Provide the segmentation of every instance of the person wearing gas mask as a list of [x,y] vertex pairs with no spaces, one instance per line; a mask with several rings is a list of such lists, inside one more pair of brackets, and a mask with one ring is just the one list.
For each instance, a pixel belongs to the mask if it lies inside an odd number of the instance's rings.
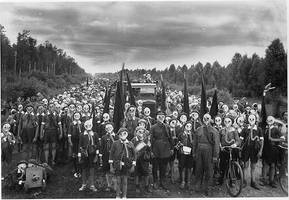
[[[36,112],[37,122],[41,127],[41,123],[44,121],[45,115],[45,109],[43,105],[41,103],[37,108]],[[43,141],[40,140],[40,127],[38,130],[37,136],[38,135],[36,143],[37,147],[37,151],[36,160],[40,161],[41,156],[43,152]]]
[[218,132],[220,133],[223,128],[222,123],[222,119],[218,114],[215,118],[214,123],[214,128],[217,129]]
[[40,139],[43,140],[44,145],[43,146],[44,155],[45,159],[45,162],[48,163],[49,153],[51,148],[52,158],[51,164],[55,166],[56,150],[56,145],[60,135],[62,135],[62,128],[60,118],[53,103],[49,103],[49,108],[41,124],[40,133]]
[[[219,184],[222,186],[225,173],[225,169],[226,170],[228,166],[229,157],[229,153],[225,148],[224,150],[224,146],[227,146],[236,147],[240,145],[240,140],[239,135],[237,131],[232,125],[232,124],[234,120],[233,116],[229,115],[226,115],[224,119],[224,121],[225,127],[221,130],[220,135],[220,143],[221,147],[220,156],[220,171]],[[238,158],[239,153],[237,149],[233,149],[232,151],[232,155],[234,160]]]
[[123,199],[127,197],[127,187],[128,181],[127,183],[129,173],[133,173],[135,169],[136,163],[136,156],[134,146],[131,142],[127,140],[128,134],[128,130],[125,128],[120,128],[118,132],[119,138],[119,139],[114,142],[113,142],[109,156],[110,170],[110,172],[116,176],[116,198],[120,198],[121,194]]
[[[244,163],[244,169],[243,167],[244,174],[245,176],[245,171],[248,167],[249,162],[248,162],[250,159],[251,175],[251,184],[249,185],[255,189],[260,190],[260,189],[256,181],[256,176],[255,171],[258,160],[261,157],[263,149],[264,139],[261,129],[261,128],[257,127],[256,122],[257,117],[255,115],[251,114],[250,114],[248,118],[249,126],[244,128],[240,134],[240,138],[243,145],[241,146],[243,146],[241,154],[241,158]],[[244,185],[247,185],[246,180],[244,177]]]
[[18,136],[18,132],[20,129],[19,124],[20,126],[20,120],[24,114],[25,112],[23,110],[23,105],[21,104],[19,104],[17,108],[18,110],[14,117],[14,118],[16,122],[15,132],[16,134],[16,139],[17,149],[19,153],[22,149],[22,142],[20,136]]
[[219,144],[220,146],[219,138],[219,134],[216,129],[212,127],[211,122],[211,117],[208,113],[203,116],[203,125],[198,128],[195,135],[194,146],[193,155],[196,161],[196,191],[201,191],[201,183],[204,177],[203,187],[205,195],[209,195],[209,181],[211,180],[213,173],[213,163],[216,164],[218,160],[219,154]]
[[185,123],[182,130],[178,136],[179,147],[178,150],[179,171],[181,180],[181,183],[180,188],[184,190],[185,186],[189,189],[191,188],[191,183],[190,185],[191,177],[191,170],[194,166],[193,152],[192,152],[194,141],[194,136],[192,132],[192,124],[190,121]]
[[1,172],[2,170],[2,177],[6,176],[9,168],[9,164],[11,163],[12,159],[12,154],[14,147],[15,142],[16,144],[16,139],[14,135],[10,132],[10,124],[8,123],[4,123],[2,127],[1,136],[1,155],[2,167]]
[[138,118],[142,118],[143,116],[143,101],[142,100],[138,100],[137,104],[138,102],[137,109],[137,116]]
[[146,107],[145,106],[144,111],[143,120],[144,118],[147,122],[147,130],[150,130],[151,126],[155,124],[155,120],[150,116],[151,112],[150,108]]
[[145,192],[151,192],[150,188],[149,187],[149,165],[151,158],[151,150],[146,133],[147,130],[141,126],[138,126],[136,129],[135,137],[133,138],[131,142],[133,143],[135,147],[136,159],[135,180],[136,186],[136,191],[140,193],[140,179],[144,177],[145,187]]
[[179,121],[182,128],[186,123],[187,121],[187,114],[185,113],[181,113],[179,117]]
[[110,115],[108,113],[104,113],[102,117],[102,122],[100,123],[99,130],[99,136],[101,137],[105,135],[106,133],[106,127],[105,129],[106,124],[110,122]]
[[267,183],[266,177],[268,166],[269,168],[269,185],[274,188],[277,188],[276,184],[274,180],[275,175],[275,171],[276,165],[281,163],[282,155],[282,151],[278,146],[281,142],[285,141],[285,136],[282,135],[278,128],[274,125],[276,119],[272,116],[268,116],[267,119],[267,124],[268,124],[264,132],[264,146],[262,156],[262,161],[263,168],[262,172],[263,172],[261,181],[262,185],[266,185]]
[[67,163],[70,155],[69,154],[69,150],[68,135],[69,127],[71,123],[71,119],[68,115],[68,107],[66,106],[64,107],[63,107],[61,112],[60,114],[60,118],[62,129],[63,134],[59,139],[59,148],[57,154],[60,155],[56,157],[58,157],[58,161],[63,163]]
[[90,119],[91,118],[90,107],[88,104],[84,104],[81,115],[82,117],[81,121],[84,122]]
[[97,192],[97,190],[94,183],[94,170],[96,165],[97,159],[97,155],[98,157],[100,147],[99,144],[99,139],[97,133],[92,132],[92,119],[88,120],[84,123],[84,128],[85,130],[80,134],[79,139],[79,143],[78,158],[81,166],[82,172],[82,185],[79,189],[79,191],[83,191],[86,187],[87,185],[87,181],[88,181],[90,185],[89,189],[94,192]]
[[114,132],[114,128],[112,123],[111,122],[107,122],[105,125],[105,136],[104,134],[101,138],[100,146],[101,144],[100,151],[100,155],[99,155],[101,160],[102,168],[105,174],[107,185],[106,189],[104,190],[108,191],[113,190],[112,185],[112,175],[110,172],[109,156],[113,142],[119,139],[117,135]]
[[191,116],[192,126],[192,131],[195,133],[198,128],[202,125],[199,118],[199,112],[197,110],[193,110],[190,115]]
[[24,115],[23,114],[20,120],[18,132],[18,136],[20,136],[21,140],[23,143],[23,148],[26,155],[26,159],[29,159],[35,156],[36,151],[36,143],[38,135],[38,125],[36,116],[34,114],[34,109],[32,105],[28,104],[26,107],[26,111]]
[[152,157],[153,155],[152,166],[154,186],[155,190],[157,187],[157,183],[158,179],[157,172],[159,169],[160,181],[159,186],[164,189],[167,190],[167,188],[164,183],[165,179],[167,165],[169,160],[169,158],[173,153],[173,145],[172,140],[169,129],[164,123],[165,116],[165,112],[159,111],[157,113],[157,123],[151,127],[150,133],[151,137]]
[[[172,139],[172,142],[174,147],[174,151],[172,155],[170,156],[169,161],[169,165],[170,173],[169,173],[171,178],[171,182],[174,183],[174,174],[175,170],[174,166],[174,162],[177,157],[177,150],[176,146],[178,142],[178,135],[180,134],[181,130],[181,128],[177,126],[177,119],[174,119],[174,118],[169,121],[169,127]],[[180,176],[181,178],[181,175]]]
[[122,124],[122,127],[127,129],[128,131],[128,138],[126,138],[130,141],[134,136],[134,133],[138,123],[139,119],[139,118],[136,117],[136,107],[131,105],[128,109],[127,117],[124,120]]

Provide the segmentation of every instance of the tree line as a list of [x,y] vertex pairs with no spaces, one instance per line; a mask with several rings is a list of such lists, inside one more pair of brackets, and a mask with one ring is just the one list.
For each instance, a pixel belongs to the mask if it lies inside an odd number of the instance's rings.
[[43,44],[37,44],[37,40],[31,36],[30,30],[24,30],[20,33],[18,33],[17,40],[17,44],[11,44],[9,38],[5,35],[5,31],[4,26],[0,25],[1,43],[1,68],[2,72],[7,73],[12,73],[20,77],[23,73],[30,73],[35,71],[44,72],[54,75],[69,74],[81,74],[86,73],[71,56],[67,55],[65,51],[57,47],[48,41]]
[[19,96],[25,99],[28,97],[34,96],[39,92],[48,97],[52,96],[72,85],[79,84],[86,80],[86,77],[89,76],[78,64],[73,57],[67,55],[65,51],[57,47],[48,41],[42,44],[37,44],[37,40],[31,36],[30,30],[24,30],[20,33],[18,33],[16,44],[11,44],[9,39],[5,34],[5,28],[0,24],[1,48],[1,100],[8,102],[14,102]]
[[[247,55],[242,55],[239,53],[235,53],[230,63],[226,66],[222,66],[216,61],[212,64],[208,62],[204,64],[199,62],[190,66],[185,65],[181,66],[177,66],[173,64],[163,70],[158,70],[155,68],[147,70],[143,69],[126,70],[133,81],[137,81],[143,78],[143,74],[150,73],[154,80],[160,80],[160,75],[161,73],[166,83],[173,88],[180,89],[183,87],[184,73],[186,74],[188,85],[188,91],[191,93],[200,93],[201,77],[202,71],[204,75],[204,81],[207,89],[217,88],[219,90],[226,90],[235,97],[261,97],[265,85],[271,82],[277,89],[277,93],[287,97],[287,54],[280,39],[274,39],[265,51],[265,58],[261,57],[254,53],[251,57]],[[95,74],[99,77],[104,77],[112,79],[117,79],[117,73],[107,73],[105,74]]]

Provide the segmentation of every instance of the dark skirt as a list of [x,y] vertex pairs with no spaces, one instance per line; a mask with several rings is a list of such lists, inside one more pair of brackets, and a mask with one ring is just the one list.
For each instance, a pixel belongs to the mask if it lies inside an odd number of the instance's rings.
[[179,164],[179,168],[183,169],[184,168],[190,169],[193,168],[194,164],[194,160],[192,156],[192,155],[179,154],[178,158]]
[[137,158],[136,164],[135,175],[140,177],[143,176],[148,176],[149,174],[149,161],[145,161],[143,158],[139,158],[138,160]]

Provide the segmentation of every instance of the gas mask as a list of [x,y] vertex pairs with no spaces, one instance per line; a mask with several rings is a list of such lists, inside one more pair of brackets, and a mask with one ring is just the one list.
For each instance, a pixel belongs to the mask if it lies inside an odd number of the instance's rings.
[[167,116],[166,118],[165,116],[165,121],[168,125],[169,121],[170,123],[171,117]]
[[83,107],[84,112],[87,113],[88,113],[90,109],[89,105],[85,104]]
[[79,114],[78,112],[73,115],[74,120],[78,121],[79,119],[80,121],[80,116],[81,118],[80,113]]
[[77,106],[77,111],[80,112],[82,112],[82,106],[80,105]]
[[164,122],[165,116],[166,115],[164,115],[160,114],[162,115],[157,115],[157,120],[162,123]]
[[143,122],[141,122],[137,125],[140,127],[146,128],[146,124]]
[[27,113],[30,114],[33,112],[33,107],[29,106],[26,108]]
[[105,122],[109,121],[110,117],[108,113],[104,113],[103,116],[103,121]]
[[233,105],[233,110],[237,111],[238,109],[238,105],[236,104]]
[[69,105],[69,110],[72,112],[76,111],[75,110],[75,106],[76,105],[73,104]]
[[22,104],[18,105],[18,110],[20,113],[23,109],[23,106],[21,105]]
[[272,116],[268,116],[267,119],[267,124],[270,126],[274,124],[275,120],[276,119]]
[[231,119],[227,117],[224,119],[224,123],[227,128],[231,126],[232,124],[232,119]]
[[9,123],[5,123],[2,128],[3,132],[9,132],[10,131],[10,127],[11,128]]
[[191,123],[187,123],[185,126],[185,128],[187,131],[191,131],[192,129],[192,124]]
[[129,115],[132,117],[136,116],[135,115],[135,111],[136,111],[135,107],[130,107],[129,110]]
[[48,100],[47,99],[43,99],[42,102],[44,105],[48,105]]
[[243,126],[244,124],[244,118],[242,117],[238,117],[237,119],[237,123],[239,126]]
[[113,129],[113,126],[111,124],[107,124],[105,127],[106,132],[108,133],[112,133]]
[[40,114],[44,112],[44,107],[43,106],[39,106],[37,112],[40,113]]
[[144,130],[140,129],[141,130],[138,130],[136,134],[139,140],[142,141],[144,140]]
[[228,106],[226,105],[224,105],[222,106],[224,113],[227,113],[229,110]]
[[177,121],[176,120],[172,120],[172,122],[171,120],[169,124],[171,128],[175,128],[177,123]]
[[89,120],[84,123],[84,128],[88,131],[90,131],[91,130],[93,126],[91,120]]
[[139,113],[142,113],[142,107],[140,106],[139,105],[137,109]]
[[179,103],[176,108],[180,113],[182,111],[182,107]]
[[187,122],[187,116],[185,115],[181,115],[180,118],[180,120],[183,124]]
[[205,114],[203,118],[203,121],[205,125],[209,125],[211,120],[211,116],[209,114]]
[[215,124],[218,126],[220,126],[222,122],[222,121],[221,117],[217,116],[219,117],[215,117]]
[[144,115],[146,116],[150,116],[150,110],[147,106],[144,110]]
[[173,114],[173,117],[177,119],[178,117],[178,111],[173,111],[172,116]]
[[199,114],[196,112],[192,112],[191,115],[193,119],[193,120],[197,120],[199,118]]
[[256,121],[256,116],[251,114],[251,116],[250,114],[248,118],[249,124],[252,125],[250,126],[255,125]]
[[122,131],[119,135],[120,139],[123,141],[125,141],[128,135],[128,132],[126,131]]
[[143,101],[142,100],[138,100],[138,106],[142,107],[143,103]]

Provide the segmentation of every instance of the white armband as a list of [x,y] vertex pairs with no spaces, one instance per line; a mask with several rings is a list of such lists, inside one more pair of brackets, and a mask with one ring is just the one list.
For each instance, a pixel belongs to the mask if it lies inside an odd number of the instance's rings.
[[100,157],[102,157],[102,154],[99,154]]
[[99,150],[96,150],[96,154],[99,154]]
[[134,161],[133,160],[132,165],[136,166],[136,161]]
[[42,125],[46,124],[44,123],[46,122],[41,122]]
[[241,136],[240,135],[240,139],[242,140],[245,139]]
[[285,136],[281,136],[280,139],[284,139],[285,141]]
[[58,122],[58,125],[61,125],[61,122]]
[[71,134],[68,134],[68,137],[71,137]]
[[113,164],[113,160],[112,160],[107,161],[111,164],[112,162]]
[[81,157],[81,153],[76,154],[79,156],[77,157]]
[[264,140],[264,138],[262,137],[260,137],[260,140]]

